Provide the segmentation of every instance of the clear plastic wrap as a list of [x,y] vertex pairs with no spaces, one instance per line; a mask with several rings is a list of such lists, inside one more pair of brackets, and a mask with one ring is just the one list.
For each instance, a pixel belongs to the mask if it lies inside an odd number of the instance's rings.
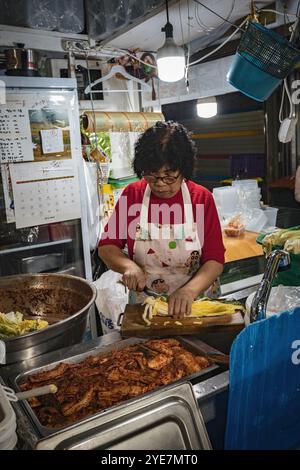
[[16,26],[27,27],[36,29],[53,30],[57,28],[58,24],[58,18],[56,5],[56,1],[48,0],[16,0],[13,2],[10,0],[0,0],[0,9],[1,7],[0,22],[3,24],[8,24]]
[[84,4],[83,0],[58,0],[57,5],[58,20],[58,24],[57,28],[59,32],[74,33],[81,33],[85,27],[85,23]]
[[109,36],[113,33],[145,15],[159,6],[166,3],[162,0],[87,0],[87,16],[88,32],[91,37],[96,40],[103,39]]
[[270,297],[268,303],[267,309],[268,315],[274,314],[295,309],[296,307],[300,307],[300,287],[294,286],[286,286],[280,285],[272,288]]
[[[272,287],[270,295],[267,306],[266,316],[268,317],[275,314],[279,314],[286,311],[291,311],[296,308],[300,306],[300,287],[296,286],[287,286],[279,285],[275,287]],[[255,293],[252,293],[248,298],[246,302],[246,306],[247,314],[246,323],[249,324],[249,317],[251,305],[254,297]]]
[[57,30],[62,32],[79,33],[83,31],[85,26],[84,4],[82,0],[16,0],[13,2],[10,0],[0,0],[0,23],[16,26],[27,27],[35,29],[52,30]]

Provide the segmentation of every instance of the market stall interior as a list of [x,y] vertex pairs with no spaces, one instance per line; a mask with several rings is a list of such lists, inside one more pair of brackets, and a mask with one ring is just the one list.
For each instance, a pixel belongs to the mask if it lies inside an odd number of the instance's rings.
[[[300,278],[300,214],[299,197],[300,136],[298,96],[300,52],[300,1],[170,0],[117,2],[113,0],[15,1],[0,0],[0,445],[0,449],[171,450],[230,449],[299,449],[300,431],[293,417],[300,414],[299,338]],[[272,342],[278,346],[269,355]]]

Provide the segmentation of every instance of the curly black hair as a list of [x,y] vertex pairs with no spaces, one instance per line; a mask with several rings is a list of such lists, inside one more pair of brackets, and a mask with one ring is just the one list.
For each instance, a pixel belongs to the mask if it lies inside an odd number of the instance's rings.
[[148,129],[140,136],[135,145],[135,156],[133,162],[133,168],[135,172],[140,178],[149,173],[158,171],[164,166],[173,171],[179,171],[185,178],[189,179],[193,176],[194,162],[196,148],[186,128],[180,123],[171,121],[163,122],[158,120],[154,126]]

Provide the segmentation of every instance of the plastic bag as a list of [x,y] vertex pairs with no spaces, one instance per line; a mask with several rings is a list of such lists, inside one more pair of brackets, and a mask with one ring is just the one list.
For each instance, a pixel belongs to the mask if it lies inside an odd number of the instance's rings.
[[114,330],[119,330],[118,321],[120,314],[124,312],[126,304],[128,303],[128,291],[126,287],[119,282],[123,275],[110,270],[103,274],[99,279],[94,282],[97,292],[96,304],[100,317],[103,333],[106,334]]
[[[291,311],[300,306],[300,287],[294,286],[290,286],[278,285],[277,287],[272,287],[269,299],[267,305],[266,316],[267,318],[272,315],[277,314],[287,311]],[[250,315],[251,305],[253,301],[255,293],[253,293],[247,298],[246,302],[246,306],[247,314],[245,320],[246,324],[249,324],[250,320]]]
[[280,285],[272,288],[267,307],[267,311],[269,315],[293,310],[297,307],[300,307],[300,287],[292,286],[287,286]]

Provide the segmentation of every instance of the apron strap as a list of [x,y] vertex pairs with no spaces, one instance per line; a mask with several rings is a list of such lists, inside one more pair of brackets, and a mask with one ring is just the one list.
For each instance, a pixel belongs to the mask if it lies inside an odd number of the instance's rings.
[[151,191],[150,186],[147,184],[143,198],[141,209],[140,220],[140,224],[141,230],[146,230],[148,227],[148,220],[149,206]]
[[193,230],[194,219],[192,205],[190,193],[188,189],[187,185],[185,181],[183,181],[181,188],[182,188],[182,192],[184,208],[184,231],[185,235],[190,234]]

